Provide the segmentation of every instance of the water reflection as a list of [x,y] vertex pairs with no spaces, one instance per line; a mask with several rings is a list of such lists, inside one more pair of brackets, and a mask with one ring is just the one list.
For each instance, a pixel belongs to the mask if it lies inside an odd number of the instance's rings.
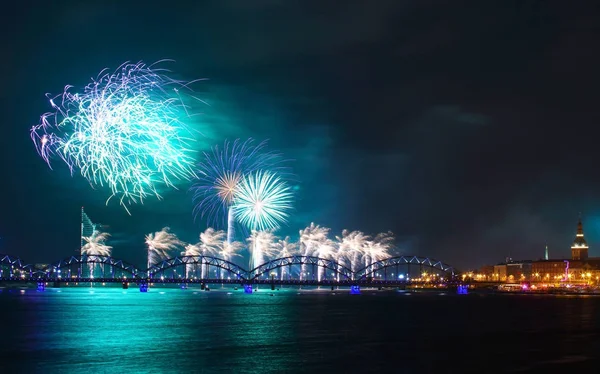
[[[349,295],[348,290],[323,291],[288,289],[277,291],[262,289],[252,294],[226,287],[208,291],[155,287],[145,294],[133,287],[128,290],[104,287],[51,289],[41,292],[33,290],[1,290],[0,295],[0,317],[3,322],[0,351],[4,372],[86,373],[95,372],[155,372],[159,373],[204,372],[264,373],[321,371],[330,372],[385,371],[390,372],[429,372],[458,366],[459,370],[488,372],[490,361],[499,371],[537,365],[547,361],[575,355],[586,364],[595,358],[599,320],[595,317],[600,311],[600,298],[527,297],[421,294],[395,293],[364,292],[360,295]],[[464,352],[465,347],[469,347],[469,360],[456,361]]]

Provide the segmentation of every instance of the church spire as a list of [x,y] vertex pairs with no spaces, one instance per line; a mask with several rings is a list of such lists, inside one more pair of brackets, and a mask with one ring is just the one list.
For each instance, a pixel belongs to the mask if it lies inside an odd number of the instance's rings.
[[589,248],[586,241],[584,237],[582,222],[581,217],[581,212],[580,214],[577,227],[577,232],[576,237],[571,247],[572,253],[572,259],[577,260],[584,260],[588,258],[588,250]]
[[577,230],[577,237],[582,237],[584,236],[583,231],[581,216],[581,214],[580,212],[579,218]]

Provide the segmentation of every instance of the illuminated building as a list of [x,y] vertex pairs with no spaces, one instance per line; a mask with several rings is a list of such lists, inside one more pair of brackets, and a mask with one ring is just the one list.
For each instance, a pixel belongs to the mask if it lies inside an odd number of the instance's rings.
[[500,282],[514,282],[525,281],[542,282],[552,284],[557,284],[566,282],[574,284],[585,285],[595,285],[600,286],[600,257],[589,257],[589,247],[584,237],[582,221],[580,216],[577,227],[576,236],[571,248],[571,258],[557,258],[553,259],[549,258],[549,252],[547,244],[544,250],[543,259],[535,261],[515,261],[508,257],[505,262],[493,266],[493,273],[489,275],[491,268],[487,266],[482,267],[480,273],[481,275],[480,280],[490,280]]
[[532,264],[532,280],[540,281],[551,282],[559,281],[565,277],[567,264],[570,261],[559,259],[553,259],[551,260],[546,260],[534,261]]
[[580,216],[577,227],[576,236],[571,248],[571,259],[548,259],[548,250],[546,245],[544,260],[534,261],[532,268],[533,280],[549,282],[562,282],[566,281],[579,283],[583,282],[587,283],[595,281],[597,276],[600,276],[600,258],[589,258],[589,247],[584,237],[582,221]]
[[584,260],[588,259],[588,250],[589,248],[585,239],[584,238],[582,223],[581,218],[579,218],[576,237],[571,247],[572,259],[575,260]]
[[494,280],[501,281],[506,281],[507,277],[507,268],[506,264],[497,264],[499,265],[494,265]]

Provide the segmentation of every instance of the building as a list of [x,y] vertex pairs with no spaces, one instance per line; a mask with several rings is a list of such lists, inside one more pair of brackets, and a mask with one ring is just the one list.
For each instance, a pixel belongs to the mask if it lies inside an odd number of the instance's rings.
[[496,264],[498,265],[494,265],[494,280],[497,281],[506,281],[507,279],[507,265],[505,264]]
[[531,278],[532,268],[532,261],[528,260],[524,261],[515,261],[511,260],[511,261],[494,265],[493,275],[492,275],[491,279],[495,281],[501,281],[512,282],[524,280]]
[[571,258],[550,258],[547,244],[545,247],[543,259],[535,261],[515,261],[509,258],[505,262],[493,266],[493,272],[490,278],[489,274],[491,267],[488,266],[482,267],[480,271],[480,280],[490,280],[504,282],[535,281],[539,282],[558,283],[566,282],[584,284],[591,284],[600,286],[600,257],[589,257],[589,247],[585,239],[581,217],[579,219],[575,238],[571,248]]
[[548,259],[548,251],[546,246],[544,260],[534,261],[532,265],[532,280],[536,281],[553,282],[573,282],[598,283],[600,280],[600,258],[589,258],[589,247],[584,237],[583,226],[580,218],[577,225],[576,237],[571,247],[571,259]]
[[570,260],[554,259],[552,260],[546,260],[534,261],[532,264],[532,280],[552,282],[555,281],[559,281],[565,277],[567,266]]
[[579,218],[576,237],[571,247],[572,259],[575,260],[588,260],[588,252],[589,248],[585,239],[584,240],[583,228],[581,218]]
[[526,261],[521,261],[508,263],[506,264],[507,268],[507,280],[510,281],[528,280],[531,278],[532,270],[532,263],[531,259]]

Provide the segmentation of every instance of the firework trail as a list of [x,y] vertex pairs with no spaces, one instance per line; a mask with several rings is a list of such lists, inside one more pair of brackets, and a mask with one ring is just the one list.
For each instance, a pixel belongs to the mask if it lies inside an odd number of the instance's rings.
[[223,244],[226,235],[224,231],[220,230],[216,230],[212,228],[208,228],[203,232],[199,236],[200,241],[197,245],[200,250],[202,255],[213,256],[219,253],[223,246]]
[[[189,244],[185,246],[185,251],[180,253],[185,256],[213,256],[230,262],[234,256],[241,256],[237,253],[243,248],[243,243],[237,242],[228,243],[225,239],[226,233],[220,230],[218,231],[212,228],[208,228],[200,234],[198,243],[194,244]],[[186,264],[186,277],[188,272],[192,271],[194,264]],[[204,276],[207,269],[202,266],[202,276]],[[222,279],[223,275],[223,271],[219,267],[219,272]]]
[[95,231],[91,237],[85,237],[83,238],[86,243],[82,248],[82,254],[88,255],[105,256],[110,256],[112,251],[112,247],[105,244],[105,243],[110,236],[111,235],[105,232]]
[[166,74],[166,70],[140,63],[135,64],[125,63],[114,72],[110,73],[105,70],[81,92],[72,92],[72,86],[66,86],[63,93],[49,100],[54,112],[42,114],[40,123],[31,129],[31,137],[40,156],[50,165],[52,158],[58,157],[68,165],[72,174],[77,170],[93,187],[106,186],[112,190],[107,202],[113,197],[118,198],[120,204],[129,212],[127,205],[141,202],[151,194],[160,199],[159,188],[165,186],[174,188],[177,181],[192,179],[195,175],[193,169],[194,153],[191,144],[197,134],[180,119],[189,117],[184,98],[194,98],[188,85],[192,83],[171,79]]
[[390,257],[390,249],[394,240],[393,234],[390,232],[378,234],[373,240],[367,242],[365,246],[363,258],[364,258],[364,267],[372,267],[373,263],[379,261],[388,257]]
[[[300,251],[303,256],[311,256],[315,255],[315,252],[318,252],[320,246],[324,246],[329,243],[328,235],[330,230],[329,228],[322,227],[313,223],[309,226],[304,229],[299,231],[299,239]],[[301,268],[301,280],[304,275],[307,266],[303,264]]]
[[[337,262],[338,255],[337,246],[335,242],[329,239],[325,239],[324,241],[319,243],[316,247],[313,255],[320,258],[325,259],[331,259]],[[324,274],[326,275],[324,266],[317,269],[317,280],[320,281],[322,280]]]
[[233,205],[238,221],[252,230],[264,231],[278,228],[281,223],[286,222],[289,215],[288,211],[292,208],[292,199],[293,195],[289,186],[278,176],[271,172],[260,171],[244,176],[239,186]]
[[[283,239],[277,240],[273,245],[273,250],[278,254],[277,257],[282,258],[294,256],[297,253],[298,247],[297,243],[291,241],[290,237],[288,236]],[[285,272],[285,267],[281,267],[280,277],[283,282]]]
[[166,227],[160,231],[146,235],[145,240],[147,247],[147,268],[149,269],[152,265],[171,257],[172,252],[186,244],[178,239],[176,235],[170,232],[170,228]]
[[232,243],[234,235],[235,214],[233,205],[239,186],[245,175],[263,169],[269,170],[280,169],[281,158],[279,154],[266,151],[266,140],[255,145],[253,138],[242,142],[238,139],[232,143],[225,141],[223,147],[216,146],[212,148],[211,152],[204,152],[203,161],[199,163],[196,171],[197,181],[192,187],[195,217],[207,218],[208,221],[219,226],[225,213],[227,218],[227,242]]
[[[81,252],[83,255],[94,256],[110,256],[112,251],[112,247],[105,244],[111,234],[97,230],[94,226],[94,231],[90,237],[83,237],[85,244],[82,248]],[[90,271],[90,277],[93,277],[94,271],[95,263],[88,263],[89,273]]]
[[226,241],[225,241],[222,246],[218,254],[219,257],[227,261],[231,261],[234,256],[241,256],[238,252],[242,250],[244,246],[243,243],[239,242],[234,242],[230,243]]
[[274,234],[272,230],[268,230],[262,231],[252,230],[250,237],[247,240],[249,244],[248,248],[250,253],[250,269],[254,269],[263,264],[266,258],[277,257],[277,248],[274,244],[278,238]]
[[[183,256],[199,256],[201,253],[200,249],[198,246],[191,244],[186,244],[184,248],[185,250],[180,254]],[[190,273],[192,273],[194,268],[194,264],[186,264],[185,269],[185,278],[188,278]]]
[[[338,244],[338,250],[337,261],[340,265],[345,266],[353,271],[355,271],[365,252],[365,249],[370,239],[370,237],[359,231],[355,231],[343,230],[342,235],[336,237]],[[338,281],[339,279],[339,273],[338,275]]]

